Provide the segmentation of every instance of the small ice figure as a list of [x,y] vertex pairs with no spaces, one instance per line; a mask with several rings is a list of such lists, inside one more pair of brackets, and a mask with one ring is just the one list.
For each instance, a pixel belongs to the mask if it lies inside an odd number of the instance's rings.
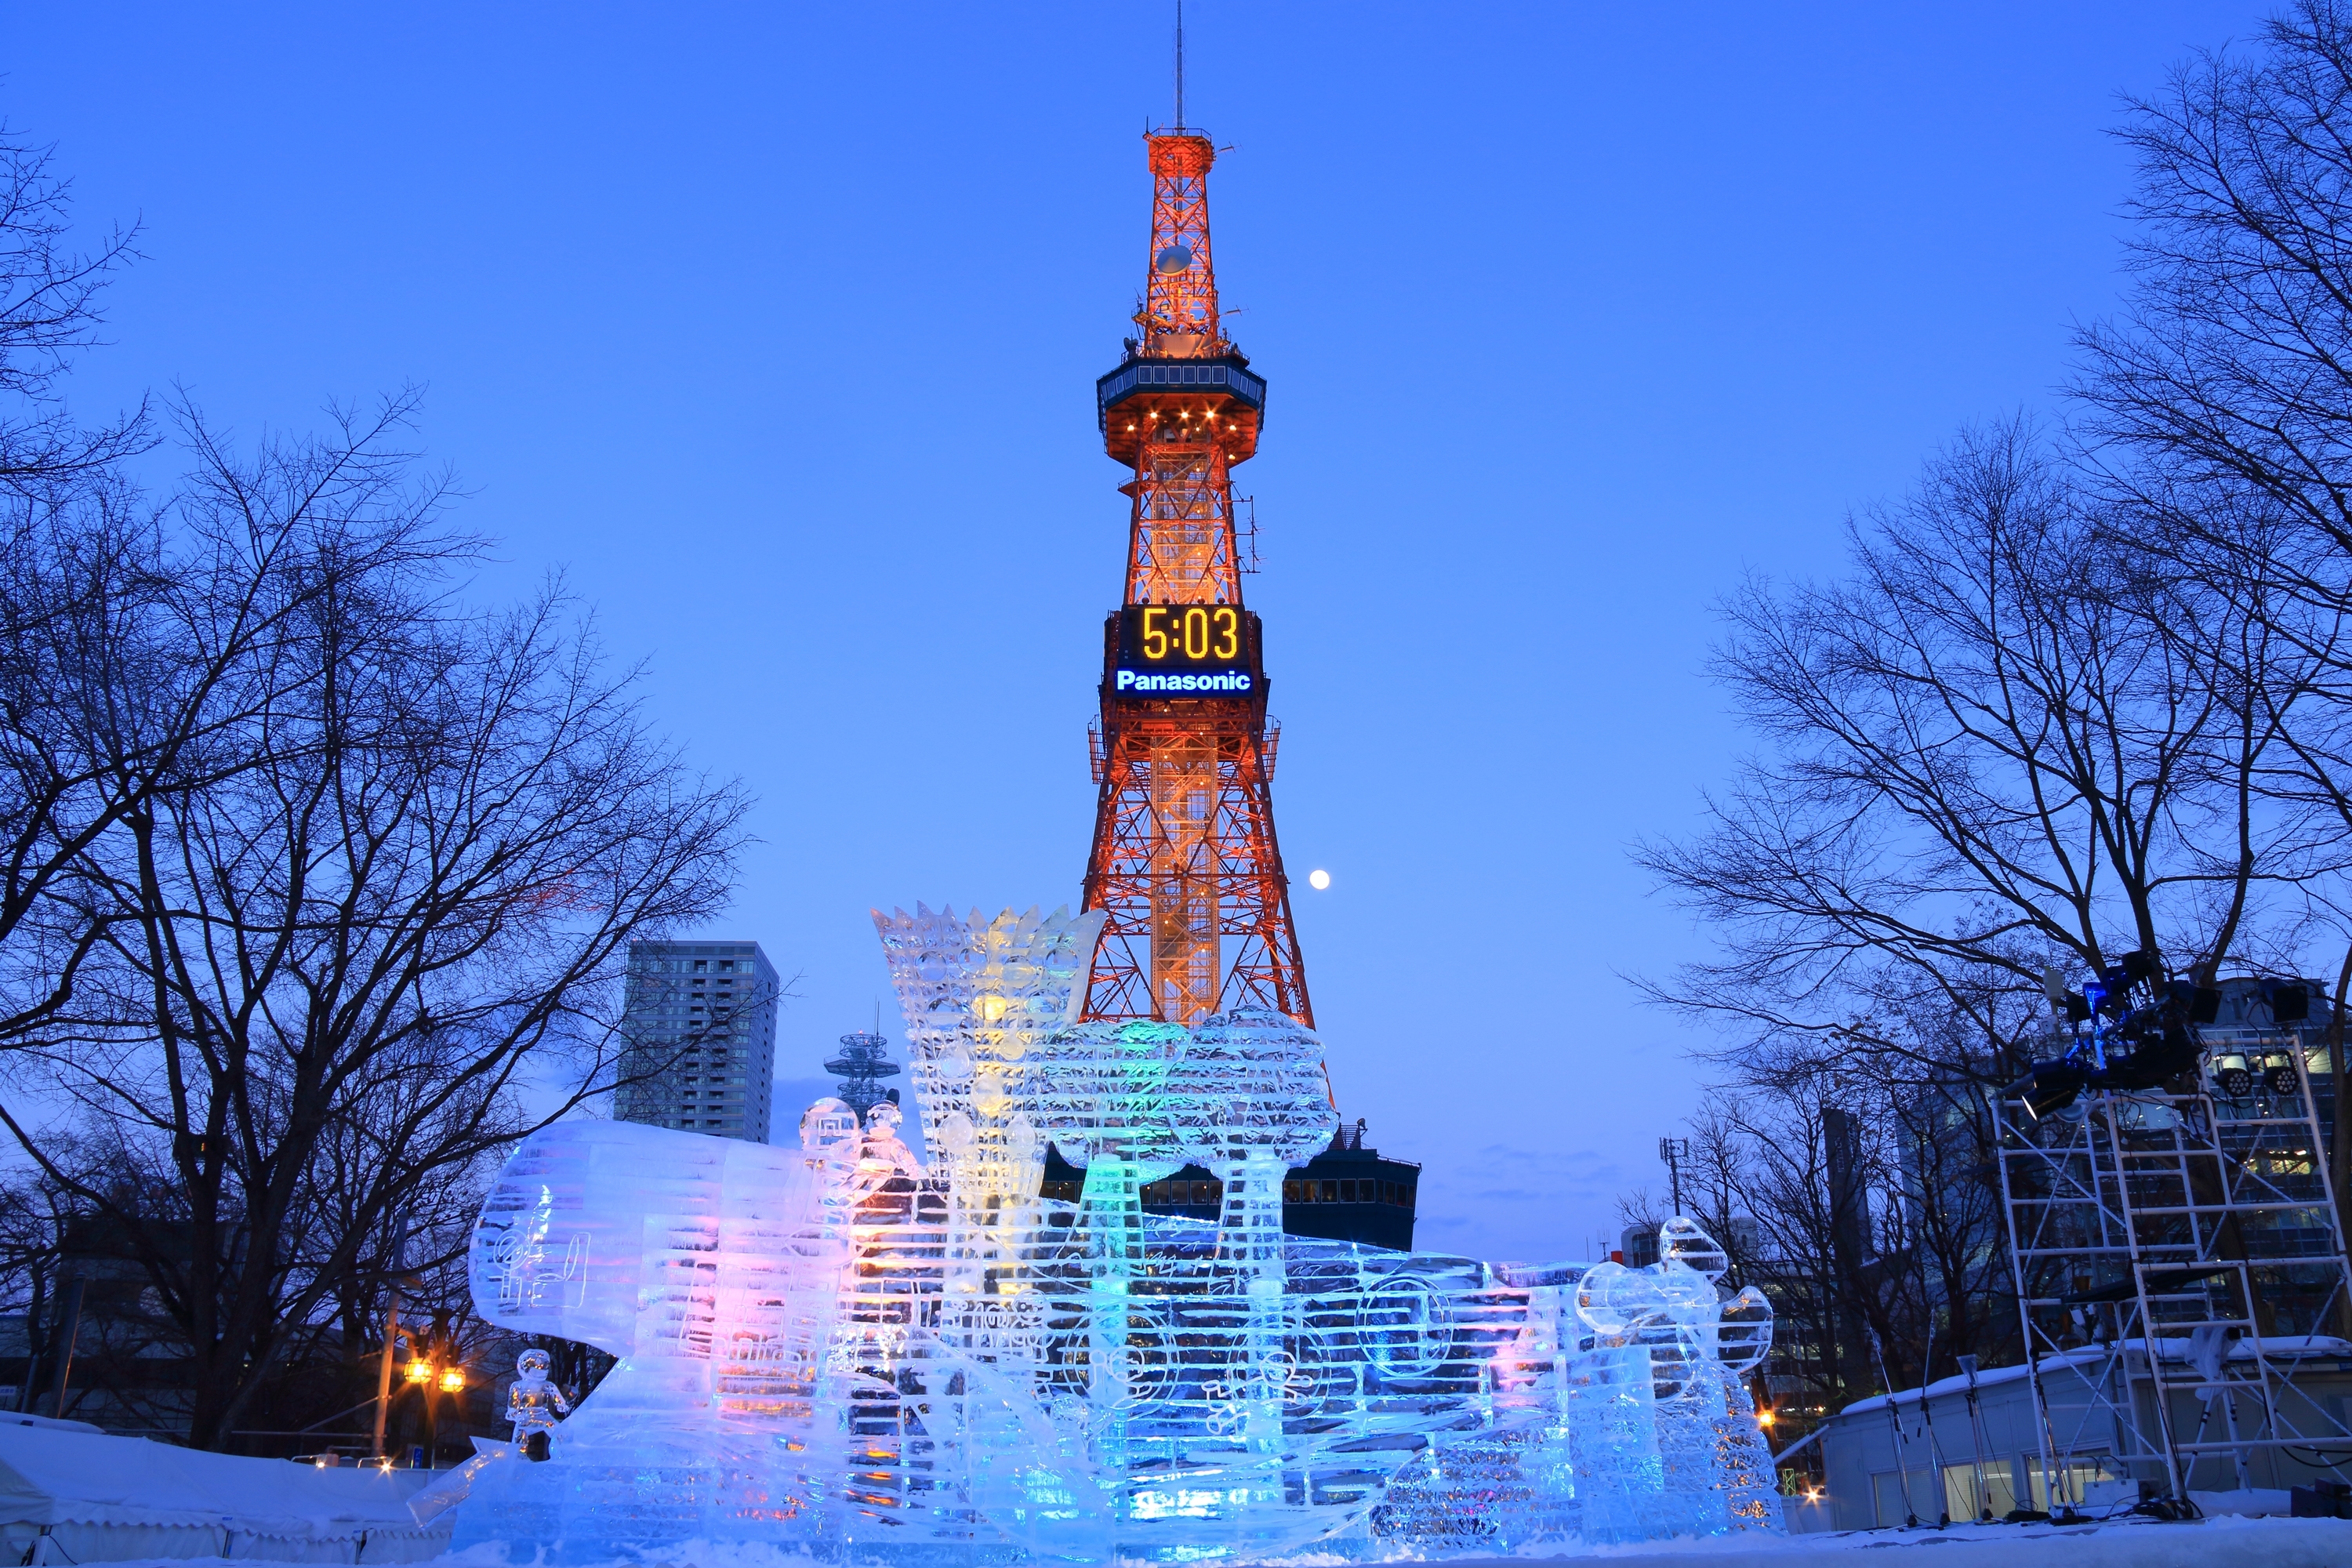
[[569,1414],[570,1405],[562,1391],[550,1380],[551,1358],[547,1351],[536,1348],[525,1350],[517,1359],[516,1376],[509,1394],[509,1410],[513,1430],[513,1443],[519,1449],[528,1445],[533,1435],[551,1431],[562,1415]]
[[898,1130],[903,1123],[903,1114],[898,1104],[887,1100],[877,1102],[866,1113],[864,1136],[858,1166],[867,1186],[895,1177],[919,1179],[928,1173],[903,1141]]
[[814,1100],[802,1117],[799,1129],[803,1151],[813,1155],[828,1155],[839,1152],[845,1145],[854,1146],[859,1133],[857,1114],[839,1099],[827,1096]]

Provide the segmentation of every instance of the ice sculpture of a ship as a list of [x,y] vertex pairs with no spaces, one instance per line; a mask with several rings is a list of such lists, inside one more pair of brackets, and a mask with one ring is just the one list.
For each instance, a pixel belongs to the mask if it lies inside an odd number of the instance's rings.
[[[929,1168],[910,1155],[886,1101],[863,1124],[838,1101],[819,1100],[789,1150],[613,1123],[562,1123],[529,1140],[503,1171],[476,1229],[470,1271],[478,1310],[510,1330],[589,1342],[623,1359],[554,1437],[550,1461],[483,1464],[458,1513],[456,1541],[582,1563],[693,1541],[762,1541],[841,1561],[970,1562],[1257,1559],[1309,1547],[1370,1559],[1780,1527],[1771,1471],[1741,1379],[1769,1345],[1770,1313],[1753,1289],[1726,1298],[1721,1251],[1688,1219],[1669,1221],[1659,1266],[1493,1264],[1282,1235],[1282,1177],[1331,1136],[1319,1042],[1279,1014],[1235,1011],[1192,1026],[1071,1021],[1099,916],[961,916],[919,909],[877,918],[908,1028]],[[1223,1183],[1218,1224],[1144,1215],[1139,1188],[1192,1162]],[[1087,1167],[1076,1204],[1038,1196],[1047,1142]]]

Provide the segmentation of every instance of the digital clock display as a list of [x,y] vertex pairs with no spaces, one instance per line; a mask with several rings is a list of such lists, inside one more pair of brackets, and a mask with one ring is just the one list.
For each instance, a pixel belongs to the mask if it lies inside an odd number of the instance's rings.
[[1127,605],[1120,614],[1117,659],[1111,680],[1114,694],[1127,696],[1246,695],[1259,690],[1257,618],[1238,606],[1227,605]]

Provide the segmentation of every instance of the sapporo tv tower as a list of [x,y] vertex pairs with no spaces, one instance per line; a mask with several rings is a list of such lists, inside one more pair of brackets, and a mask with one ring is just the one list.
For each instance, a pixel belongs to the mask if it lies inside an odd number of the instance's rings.
[[[1270,799],[1279,728],[1269,724],[1261,619],[1245,606],[1231,470],[1255,453],[1267,386],[1222,330],[1211,246],[1206,180],[1216,153],[1207,135],[1184,124],[1181,12],[1177,32],[1175,123],[1146,135],[1153,193],[1146,289],[1124,360],[1096,384],[1098,421],[1108,456],[1131,471],[1129,545],[1121,606],[1106,622],[1099,719],[1089,733],[1098,805],[1083,893],[1084,908],[1106,913],[1084,999],[1085,1018],[1192,1023],[1244,1005],[1272,1009],[1315,1026]],[[1410,1248],[1420,1167],[1365,1148],[1360,1121],[1284,1184],[1286,1231]],[[1208,1171],[1190,1166],[1143,1190],[1146,1209],[1216,1219],[1219,1194]],[[1076,1173],[1049,1161],[1048,1184],[1069,1184]]]
[[1270,792],[1279,728],[1269,728],[1259,617],[1244,606],[1231,470],[1255,454],[1266,387],[1222,331],[1212,258],[1206,184],[1215,152],[1205,134],[1182,125],[1180,52],[1177,125],[1147,135],[1154,196],[1146,293],[1124,361],[1097,383],[1098,417],[1108,456],[1131,470],[1129,542],[1122,606],[1107,622],[1100,719],[1090,738],[1098,803],[1083,906],[1108,914],[1090,974],[1085,1017],[1192,1022],[1240,1005],[1268,1007],[1314,1026],[1275,827]]

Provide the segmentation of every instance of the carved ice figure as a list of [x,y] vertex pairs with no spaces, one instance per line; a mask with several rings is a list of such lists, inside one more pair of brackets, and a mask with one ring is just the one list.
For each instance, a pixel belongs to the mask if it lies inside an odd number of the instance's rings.
[[818,1116],[803,1148],[789,1150],[622,1123],[562,1121],[527,1139],[495,1182],[474,1234],[468,1265],[477,1310],[503,1328],[589,1342],[619,1358],[602,1384],[552,1435],[551,1463],[487,1469],[457,1513],[458,1540],[562,1543],[572,1552],[613,1554],[663,1541],[737,1536],[755,1519],[772,1534],[819,1533],[845,1456],[824,1361],[849,1243],[845,1198],[854,1181],[856,1144],[835,1140]]
[[[455,1545],[496,1542],[558,1562],[605,1561],[696,1540],[766,1542],[828,1562],[1181,1561],[1283,1555],[1355,1531],[1349,1552],[1438,1557],[1778,1524],[1770,1473],[1739,1378],[1769,1345],[1769,1309],[1753,1289],[1725,1298],[1722,1250],[1688,1219],[1668,1222],[1657,1267],[1496,1264],[1283,1236],[1282,1177],[1328,1141],[1334,1121],[1316,1037],[1278,1014],[1237,1009],[1196,1026],[1074,1021],[1100,918],[917,909],[876,918],[909,1030],[916,1102],[931,1163],[916,1160],[887,1100],[860,1121],[837,1100],[812,1105],[792,1151],[614,1123],[561,1123],[526,1140],[499,1178],[474,1236],[471,1277],[478,1309],[508,1328],[591,1342],[621,1359],[553,1436],[551,1463],[482,1467],[459,1510]],[[1218,1224],[1144,1215],[1140,1186],[1196,1161],[1223,1184]],[[1088,1171],[1081,1198],[1045,1202],[1039,1182],[1049,1140]]]
[[571,1406],[562,1391],[551,1381],[551,1358],[546,1350],[534,1348],[524,1351],[516,1360],[516,1377],[509,1388],[508,1404],[512,1443],[520,1448],[533,1432],[551,1431],[562,1415],[568,1414]]
[[[1738,1529],[1781,1527],[1774,1473],[1743,1378],[1769,1350],[1771,1317],[1768,1300],[1752,1286],[1730,1294],[1717,1284],[1730,1265],[1721,1247],[1695,1220],[1677,1215],[1660,1226],[1660,1262],[1642,1269],[1604,1262],[1586,1272],[1576,1289],[1575,1310],[1591,1345],[1570,1370],[1580,1390],[1578,1471],[1587,1495],[1586,1535],[1592,1540],[1631,1540],[1678,1534],[1707,1535]],[[1647,1431],[1638,1412],[1647,1404]]]

